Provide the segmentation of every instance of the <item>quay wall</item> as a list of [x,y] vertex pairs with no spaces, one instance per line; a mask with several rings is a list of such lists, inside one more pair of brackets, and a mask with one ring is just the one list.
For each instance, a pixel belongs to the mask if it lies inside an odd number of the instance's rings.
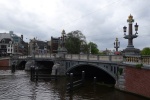
[[10,62],[9,58],[0,58],[0,70],[5,69],[6,69],[6,70],[10,68]]
[[144,68],[146,67],[138,68],[135,66],[129,65],[131,66],[127,65],[125,67],[124,65],[123,73],[121,75],[120,74],[116,83],[116,88],[122,91],[123,91],[135,94],[148,98],[150,98],[150,68]]
[[138,94],[143,96],[148,97],[150,98],[150,71],[149,69],[139,68],[127,66],[125,69],[125,90],[133,93]]

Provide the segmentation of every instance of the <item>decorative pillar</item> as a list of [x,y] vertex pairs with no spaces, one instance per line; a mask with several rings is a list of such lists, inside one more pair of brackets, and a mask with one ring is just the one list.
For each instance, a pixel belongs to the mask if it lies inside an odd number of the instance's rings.
[[65,45],[66,35],[65,30],[63,30],[61,34],[61,38],[60,36],[59,41],[58,53],[61,54],[66,54],[67,52],[67,48],[66,50]]
[[137,30],[138,32],[138,26],[136,22],[135,29],[136,33],[134,34],[133,35],[132,24],[134,21],[133,17],[130,13],[130,15],[127,20],[128,24],[129,22],[128,26],[129,30],[128,28],[128,35],[126,35],[126,31],[127,27],[125,25],[123,28],[124,34],[124,38],[127,39],[128,39],[128,45],[126,49],[124,50],[123,51],[124,55],[139,55],[140,54],[140,50],[135,48],[134,47],[133,43],[133,39],[138,37],[137,33],[138,35]]
[[120,46],[120,41],[119,43],[118,39],[117,37],[114,43],[114,47],[116,50],[117,52],[118,50],[118,49]]

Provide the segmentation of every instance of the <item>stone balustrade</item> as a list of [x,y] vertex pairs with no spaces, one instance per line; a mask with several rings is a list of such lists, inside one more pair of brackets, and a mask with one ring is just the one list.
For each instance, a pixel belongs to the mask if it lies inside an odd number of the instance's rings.
[[32,55],[28,56],[19,56],[19,59],[26,59],[30,57],[35,57],[36,59],[39,58],[43,59],[50,58],[63,58],[71,60],[82,60],[97,61],[115,61],[113,62],[117,61],[118,62],[123,61],[123,56],[119,55],[99,55],[85,54],[66,54],[62,55],[56,54],[49,54],[45,55],[38,55],[30,56]]
[[124,56],[124,58],[123,62],[127,63],[136,64],[141,64],[150,65],[150,56]]
[[[64,58],[70,60],[81,60],[96,61],[108,61],[117,62],[121,62],[131,64],[141,64],[150,65],[150,56],[142,56],[140,55],[136,56],[130,55],[130,56],[114,55],[100,55],[84,54],[62,54],[64,55],[56,54],[46,54],[44,55],[35,55],[35,58],[46,59],[60,58]],[[27,59],[29,57],[33,57],[31,56],[19,56],[19,59]]]

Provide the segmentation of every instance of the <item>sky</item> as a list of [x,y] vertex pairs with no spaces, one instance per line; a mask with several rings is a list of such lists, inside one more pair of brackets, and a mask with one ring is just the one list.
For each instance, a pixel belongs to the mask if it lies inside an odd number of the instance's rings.
[[[24,36],[24,41],[29,41],[29,39],[33,39],[35,37],[43,41],[49,41],[51,38],[51,36],[56,37],[60,37],[63,28],[67,34],[72,31],[79,30],[85,35],[87,42],[93,42],[97,44],[99,50],[105,50],[106,48],[110,50],[114,50],[114,42],[117,37],[120,42],[120,46],[119,50],[122,50],[126,48],[128,44],[128,40],[123,38],[124,37],[123,26],[127,26],[128,30],[128,26],[127,20],[130,13],[133,17],[134,21],[133,25],[137,22],[139,26],[138,34],[138,38],[133,40],[133,44],[135,48],[142,49],[145,47],[150,47],[150,42],[149,44],[150,38],[150,0],[0,0],[0,33],[12,31],[19,36],[22,35]],[[135,33],[133,26],[133,34]]]

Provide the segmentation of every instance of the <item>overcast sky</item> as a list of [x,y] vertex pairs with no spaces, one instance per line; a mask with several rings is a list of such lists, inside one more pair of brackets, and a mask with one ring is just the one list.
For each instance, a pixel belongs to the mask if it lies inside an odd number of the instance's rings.
[[[68,33],[72,31],[79,30],[86,36],[87,43],[91,41],[97,44],[99,49],[102,50],[109,49],[113,50],[113,44],[117,36],[121,44],[119,50],[126,49],[128,41],[123,38],[123,26],[128,26],[127,19],[130,14],[132,15],[135,21],[133,25],[137,22],[139,29],[138,33],[139,37],[133,40],[135,48],[143,49],[145,47],[150,47],[150,0],[0,0],[0,32],[2,33],[12,31],[18,35],[24,35],[24,42],[35,37],[43,41],[51,39],[51,36],[56,37],[60,37],[61,33],[63,29]],[[132,33],[135,33],[134,29]]]

